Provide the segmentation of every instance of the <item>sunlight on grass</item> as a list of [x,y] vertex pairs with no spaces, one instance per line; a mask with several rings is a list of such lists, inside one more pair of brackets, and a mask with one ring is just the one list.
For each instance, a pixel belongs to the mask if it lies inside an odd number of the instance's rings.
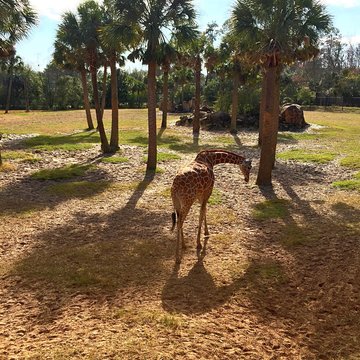
[[207,211],[207,216],[209,224],[213,225],[217,225],[222,224],[222,225],[235,223],[237,220],[237,216],[235,212],[233,210],[220,205],[221,206],[214,207],[210,207],[212,208]]
[[360,156],[359,151],[357,155],[351,155],[344,158],[340,160],[340,165],[343,166],[355,169],[360,169]]
[[305,132],[297,133],[279,132],[278,135],[278,142],[289,143],[297,143],[298,141],[305,140],[315,140],[320,138],[320,135],[318,134],[309,133]]
[[324,163],[326,163],[335,159],[336,155],[334,153],[326,152],[319,152],[321,151],[315,152],[310,152],[306,150],[296,149],[294,149],[289,151],[283,152],[277,154],[277,158],[285,160],[293,160],[305,162]]
[[338,181],[332,183],[332,187],[333,186],[342,190],[355,190],[360,192],[360,172],[359,172],[355,174],[353,179]]
[[253,210],[252,214],[255,219],[262,220],[277,218],[283,218],[287,216],[289,212],[288,211],[288,207],[289,203],[287,200],[279,199],[273,200],[266,200],[263,202],[253,205]]
[[217,189],[213,189],[213,191],[208,201],[208,204],[213,205],[218,205],[222,204],[223,201],[222,196],[222,192]]
[[51,169],[44,169],[34,173],[30,176],[34,179],[39,180],[51,180],[70,179],[74,177],[83,176],[86,172],[88,170],[93,166],[89,165],[82,165],[75,164],[69,165],[64,167]]
[[138,325],[159,325],[165,328],[172,329],[177,329],[182,326],[183,320],[181,316],[176,314],[170,314],[164,311],[159,310],[155,309],[139,309],[138,307],[134,308],[127,307],[119,309],[114,315],[114,319],[120,319],[125,322],[131,323],[135,323]]
[[66,151],[75,150],[84,150],[92,148],[96,144],[100,142],[98,133],[94,132],[79,132],[68,135],[54,136],[46,135],[42,135],[30,138],[23,141],[23,143],[26,148],[30,148],[48,151],[59,150],[68,150]]
[[130,160],[126,157],[124,157],[113,155],[115,156],[111,156],[103,157],[101,160],[101,162],[115,164],[121,163],[125,163],[129,161]]
[[11,151],[7,150],[2,152],[2,157],[3,159],[7,159],[16,160],[24,162],[36,162],[42,159],[36,156],[32,153],[21,151]]
[[17,166],[16,165],[5,162],[3,162],[0,166],[0,173],[3,172],[3,173],[15,171],[17,168]]
[[49,185],[45,190],[54,195],[61,197],[88,197],[95,196],[100,193],[104,191],[110,187],[112,183],[104,181],[91,182],[87,181],[82,181],[78,182],[69,182],[51,185]]

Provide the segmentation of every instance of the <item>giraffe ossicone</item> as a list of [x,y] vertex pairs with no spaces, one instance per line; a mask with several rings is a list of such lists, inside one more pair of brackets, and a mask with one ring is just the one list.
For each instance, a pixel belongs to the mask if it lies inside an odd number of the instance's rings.
[[202,247],[200,239],[202,223],[204,223],[204,234],[206,238],[209,234],[206,217],[206,208],[207,202],[212,192],[215,180],[214,177],[213,167],[218,164],[223,163],[230,163],[239,165],[245,181],[248,182],[251,168],[251,160],[235,153],[223,150],[206,150],[199,152],[194,161],[187,165],[178,172],[173,181],[171,189],[171,193],[174,210],[172,217],[173,222],[172,231],[177,225],[176,262],[180,263],[181,259],[180,243],[185,247],[183,231],[183,225],[186,217],[193,203],[197,200],[201,203],[200,211],[199,224],[197,236],[197,248],[199,252]]

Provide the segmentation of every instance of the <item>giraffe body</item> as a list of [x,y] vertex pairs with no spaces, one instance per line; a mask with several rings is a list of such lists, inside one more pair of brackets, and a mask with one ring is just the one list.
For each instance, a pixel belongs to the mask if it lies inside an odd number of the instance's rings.
[[197,236],[197,246],[198,252],[202,247],[200,240],[202,223],[204,222],[205,231],[204,233],[206,238],[209,234],[206,217],[206,206],[213,189],[215,179],[214,178],[213,166],[220,163],[228,163],[239,164],[245,178],[246,183],[249,179],[249,174],[251,167],[251,161],[237,154],[221,150],[207,150],[199,153],[194,161],[189,164],[179,171],[175,177],[173,183],[171,190],[171,194],[175,213],[173,213],[173,228],[177,225],[176,261],[179,263],[181,259],[180,250],[180,243],[185,247],[183,231],[183,225],[186,217],[189,212],[191,207],[195,200],[199,201],[201,206],[200,211],[199,224]]

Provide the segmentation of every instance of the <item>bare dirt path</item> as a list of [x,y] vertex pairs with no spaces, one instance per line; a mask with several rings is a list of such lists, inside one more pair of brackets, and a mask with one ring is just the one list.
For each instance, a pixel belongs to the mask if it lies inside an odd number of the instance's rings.
[[[174,267],[175,235],[169,231],[172,211],[169,188],[178,166],[194,158],[194,154],[181,154],[181,159],[159,164],[163,172],[152,177],[144,177],[143,149],[126,145],[121,152],[131,160],[122,164],[97,163],[98,148],[80,152],[42,152],[41,161],[21,166],[15,171],[0,174],[0,359],[360,359],[360,200],[358,194],[339,192],[330,186],[340,171],[336,163],[321,165],[279,162],[274,173],[274,186],[270,189],[260,189],[254,185],[255,176],[245,185],[237,167],[220,164],[216,169],[216,190],[220,199],[208,207],[210,235],[204,258],[197,259],[195,248],[198,207],[194,207],[186,222],[185,235],[188,244],[180,268]],[[73,162],[95,162],[96,167],[88,171],[81,181],[103,182],[104,186],[89,195],[54,195],[48,187],[59,182],[34,180],[28,176],[37,169]],[[254,217],[254,205],[265,204],[283,204],[284,216],[261,219]],[[254,175],[257,171],[256,134],[240,132],[241,152],[255,159]],[[205,132],[206,137],[216,136]]]

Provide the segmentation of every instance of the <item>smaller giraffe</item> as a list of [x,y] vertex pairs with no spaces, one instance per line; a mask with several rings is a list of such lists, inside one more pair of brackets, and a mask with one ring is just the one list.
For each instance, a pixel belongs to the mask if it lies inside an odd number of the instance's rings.
[[171,193],[174,209],[172,216],[173,224],[172,231],[177,223],[176,263],[180,263],[181,259],[180,248],[180,241],[184,249],[185,245],[183,231],[183,225],[186,217],[192,205],[197,198],[201,205],[200,211],[199,224],[197,236],[197,248],[199,252],[202,247],[200,240],[202,223],[204,222],[205,231],[204,232],[206,238],[209,234],[206,218],[206,206],[213,189],[215,179],[214,178],[213,166],[222,163],[230,163],[240,165],[241,172],[243,173],[245,182],[249,182],[249,175],[251,168],[251,160],[245,158],[238,154],[223,150],[206,150],[201,152],[196,156],[195,160],[179,171],[175,177],[171,189]]

